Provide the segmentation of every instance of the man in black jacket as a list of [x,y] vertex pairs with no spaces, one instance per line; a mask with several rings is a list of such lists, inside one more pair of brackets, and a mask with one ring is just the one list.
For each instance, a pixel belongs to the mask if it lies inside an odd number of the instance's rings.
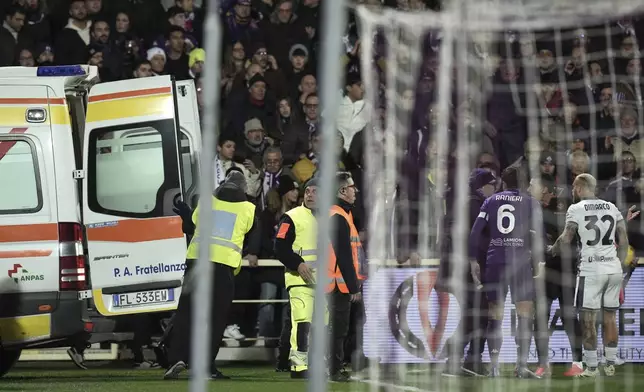
[[[547,256],[545,264],[540,270],[538,277],[544,281],[545,297],[541,313],[538,304],[535,320],[535,340],[539,361],[539,365],[534,374],[548,377],[551,373],[549,365],[549,325],[550,311],[554,300],[558,298],[563,326],[568,336],[572,352],[572,367],[563,374],[569,376],[574,376],[583,372],[582,359],[582,341],[581,326],[577,316],[577,311],[574,305],[577,269],[577,258],[575,246],[563,250],[561,255],[555,256]],[[557,212],[556,207],[558,203],[550,201],[554,198],[555,182],[552,176],[545,174],[540,177],[541,187],[547,190],[541,201],[543,208],[543,218],[546,236],[546,244],[551,245],[559,237],[565,225],[565,215]]]
[[[280,352],[286,352],[286,337],[290,336],[289,347],[291,378],[308,378],[308,357],[309,335],[313,312],[315,276],[315,269],[317,257],[317,208],[316,204],[317,196],[317,179],[311,178],[304,186],[304,199],[303,204],[286,212],[279,224],[274,244],[276,257],[285,267],[285,285],[289,294],[290,312],[290,317],[282,331],[280,345]],[[277,365],[280,371],[284,369],[284,362]]]
[[[219,243],[211,243],[210,257],[213,264],[213,296],[211,301],[212,365],[212,379],[228,379],[215,368],[215,361],[227,322],[235,291],[234,277],[241,267],[241,257],[244,239],[247,243],[247,257],[250,262],[256,262],[261,245],[261,228],[258,222],[255,206],[247,201],[245,176],[237,169],[229,169],[224,183],[215,190],[213,197],[213,216],[221,211],[223,216],[234,217],[234,221],[215,219],[216,237],[203,236],[210,239],[219,240]],[[164,375],[164,379],[175,379],[185,369],[190,358],[190,336],[192,316],[192,294],[194,290],[195,276],[194,270],[199,249],[200,242],[198,230],[195,230],[193,238],[188,248],[182,291],[177,310],[172,322],[172,333],[166,338],[169,342],[168,355],[169,367]],[[192,216],[195,226],[199,211],[195,211]],[[212,251],[213,244],[223,250],[218,253]],[[190,232],[190,224],[183,228]],[[221,238],[231,238],[222,241]]]
[[[333,289],[327,287],[328,297],[329,325],[331,331],[329,363],[329,373],[333,381],[348,381],[349,375],[343,370],[344,358],[344,346],[349,332],[352,304],[361,302],[362,298],[361,289],[360,271],[366,269],[366,261],[351,211],[354,205],[358,191],[351,176],[348,172],[339,172],[336,177],[338,186],[337,199],[332,209],[331,225],[335,230],[335,235],[331,236],[332,253],[330,262],[337,267],[334,273],[337,278],[332,281]],[[341,274],[336,274],[338,269]]]
[[[458,262],[467,262],[454,260],[452,256],[453,248],[452,233],[451,229],[455,223],[454,219],[457,214],[456,208],[461,208],[455,205],[448,209],[443,224],[441,244],[441,253],[439,277],[439,290],[447,291],[453,294],[458,298],[461,309],[461,320],[462,324],[457,330],[461,334],[459,343],[456,337],[449,339],[443,350],[444,356],[448,356],[448,362],[443,376],[472,375],[484,375],[481,358],[485,343],[485,330],[487,323],[487,303],[485,297],[475,286],[468,268],[463,268],[463,275],[458,282],[462,282],[462,287],[451,287],[448,283],[454,272],[453,263]],[[483,202],[497,190],[497,180],[491,171],[484,169],[476,169],[470,173],[469,182],[470,193],[469,198],[469,215],[470,219],[468,228],[472,227],[479,214]],[[484,244],[478,252],[477,259],[480,265],[484,268],[487,251],[487,241],[480,241]],[[463,365],[460,367],[460,361],[464,348],[469,342],[469,349]],[[453,199],[448,196],[447,200]]]

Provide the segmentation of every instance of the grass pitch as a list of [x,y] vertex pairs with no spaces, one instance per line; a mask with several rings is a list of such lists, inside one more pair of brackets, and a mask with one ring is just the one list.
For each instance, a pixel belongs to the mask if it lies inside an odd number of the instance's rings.
[[[471,391],[494,392],[535,392],[539,391],[566,392],[635,392],[644,391],[644,366],[636,365],[620,366],[615,377],[601,377],[596,380],[568,379],[561,376],[565,368],[559,366],[555,367],[553,378],[545,380],[517,380],[512,377],[512,367],[505,368],[505,377],[498,379],[472,378],[449,379],[440,376],[436,369],[423,366],[396,367],[382,373],[380,380],[371,380],[365,375],[355,377],[360,379],[347,384],[329,383],[328,390],[335,392],[399,391],[416,392],[467,392]],[[103,392],[145,392],[188,391],[188,376],[176,381],[163,381],[161,370],[138,370],[118,368],[111,365],[90,364],[91,370],[78,370],[69,363],[22,363],[0,381],[0,391]],[[221,371],[234,378],[229,381],[210,381],[209,391],[226,392],[305,392],[307,386],[305,381],[291,380],[288,373],[275,373],[272,368],[264,365],[249,364],[242,366],[236,364],[232,366],[220,366]]]

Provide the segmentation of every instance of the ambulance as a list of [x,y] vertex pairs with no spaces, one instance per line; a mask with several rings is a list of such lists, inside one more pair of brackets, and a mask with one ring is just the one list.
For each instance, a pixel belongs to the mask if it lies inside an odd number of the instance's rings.
[[181,220],[173,211],[173,203],[177,198],[194,199],[197,186],[200,128],[196,92],[193,82],[175,82],[168,76],[99,83],[97,67],[80,66],[0,68],[0,374],[5,374],[19,358],[21,350],[28,348],[66,347],[86,340],[90,333],[97,333],[95,321],[90,317],[93,312],[106,319],[123,315],[175,310],[178,304],[186,247]]

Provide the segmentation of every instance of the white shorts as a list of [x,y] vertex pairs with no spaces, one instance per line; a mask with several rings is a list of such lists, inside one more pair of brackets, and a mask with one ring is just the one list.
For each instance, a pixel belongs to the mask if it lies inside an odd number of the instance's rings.
[[609,274],[605,275],[599,275],[581,276],[577,278],[577,283],[575,299],[575,306],[582,309],[593,310],[607,309],[608,310],[617,310],[620,306],[619,299],[622,283],[622,274]]

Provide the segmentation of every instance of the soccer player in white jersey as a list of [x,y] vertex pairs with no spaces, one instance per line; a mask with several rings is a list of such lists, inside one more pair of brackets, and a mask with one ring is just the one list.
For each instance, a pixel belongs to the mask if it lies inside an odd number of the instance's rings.
[[598,199],[595,195],[596,179],[589,174],[581,174],[574,179],[572,192],[574,204],[568,208],[564,231],[549,250],[554,255],[559,254],[561,245],[573,242],[578,233],[581,244],[579,275],[577,287],[576,305],[580,308],[580,315],[583,333],[583,345],[587,368],[579,377],[596,377],[598,372],[596,316],[598,311],[603,310],[603,340],[607,360],[604,371],[607,376],[612,376],[616,373],[614,367],[617,355],[618,334],[616,320],[616,310],[620,307],[619,300],[622,277],[622,265],[627,256],[629,246],[625,221],[621,213],[614,204]]

